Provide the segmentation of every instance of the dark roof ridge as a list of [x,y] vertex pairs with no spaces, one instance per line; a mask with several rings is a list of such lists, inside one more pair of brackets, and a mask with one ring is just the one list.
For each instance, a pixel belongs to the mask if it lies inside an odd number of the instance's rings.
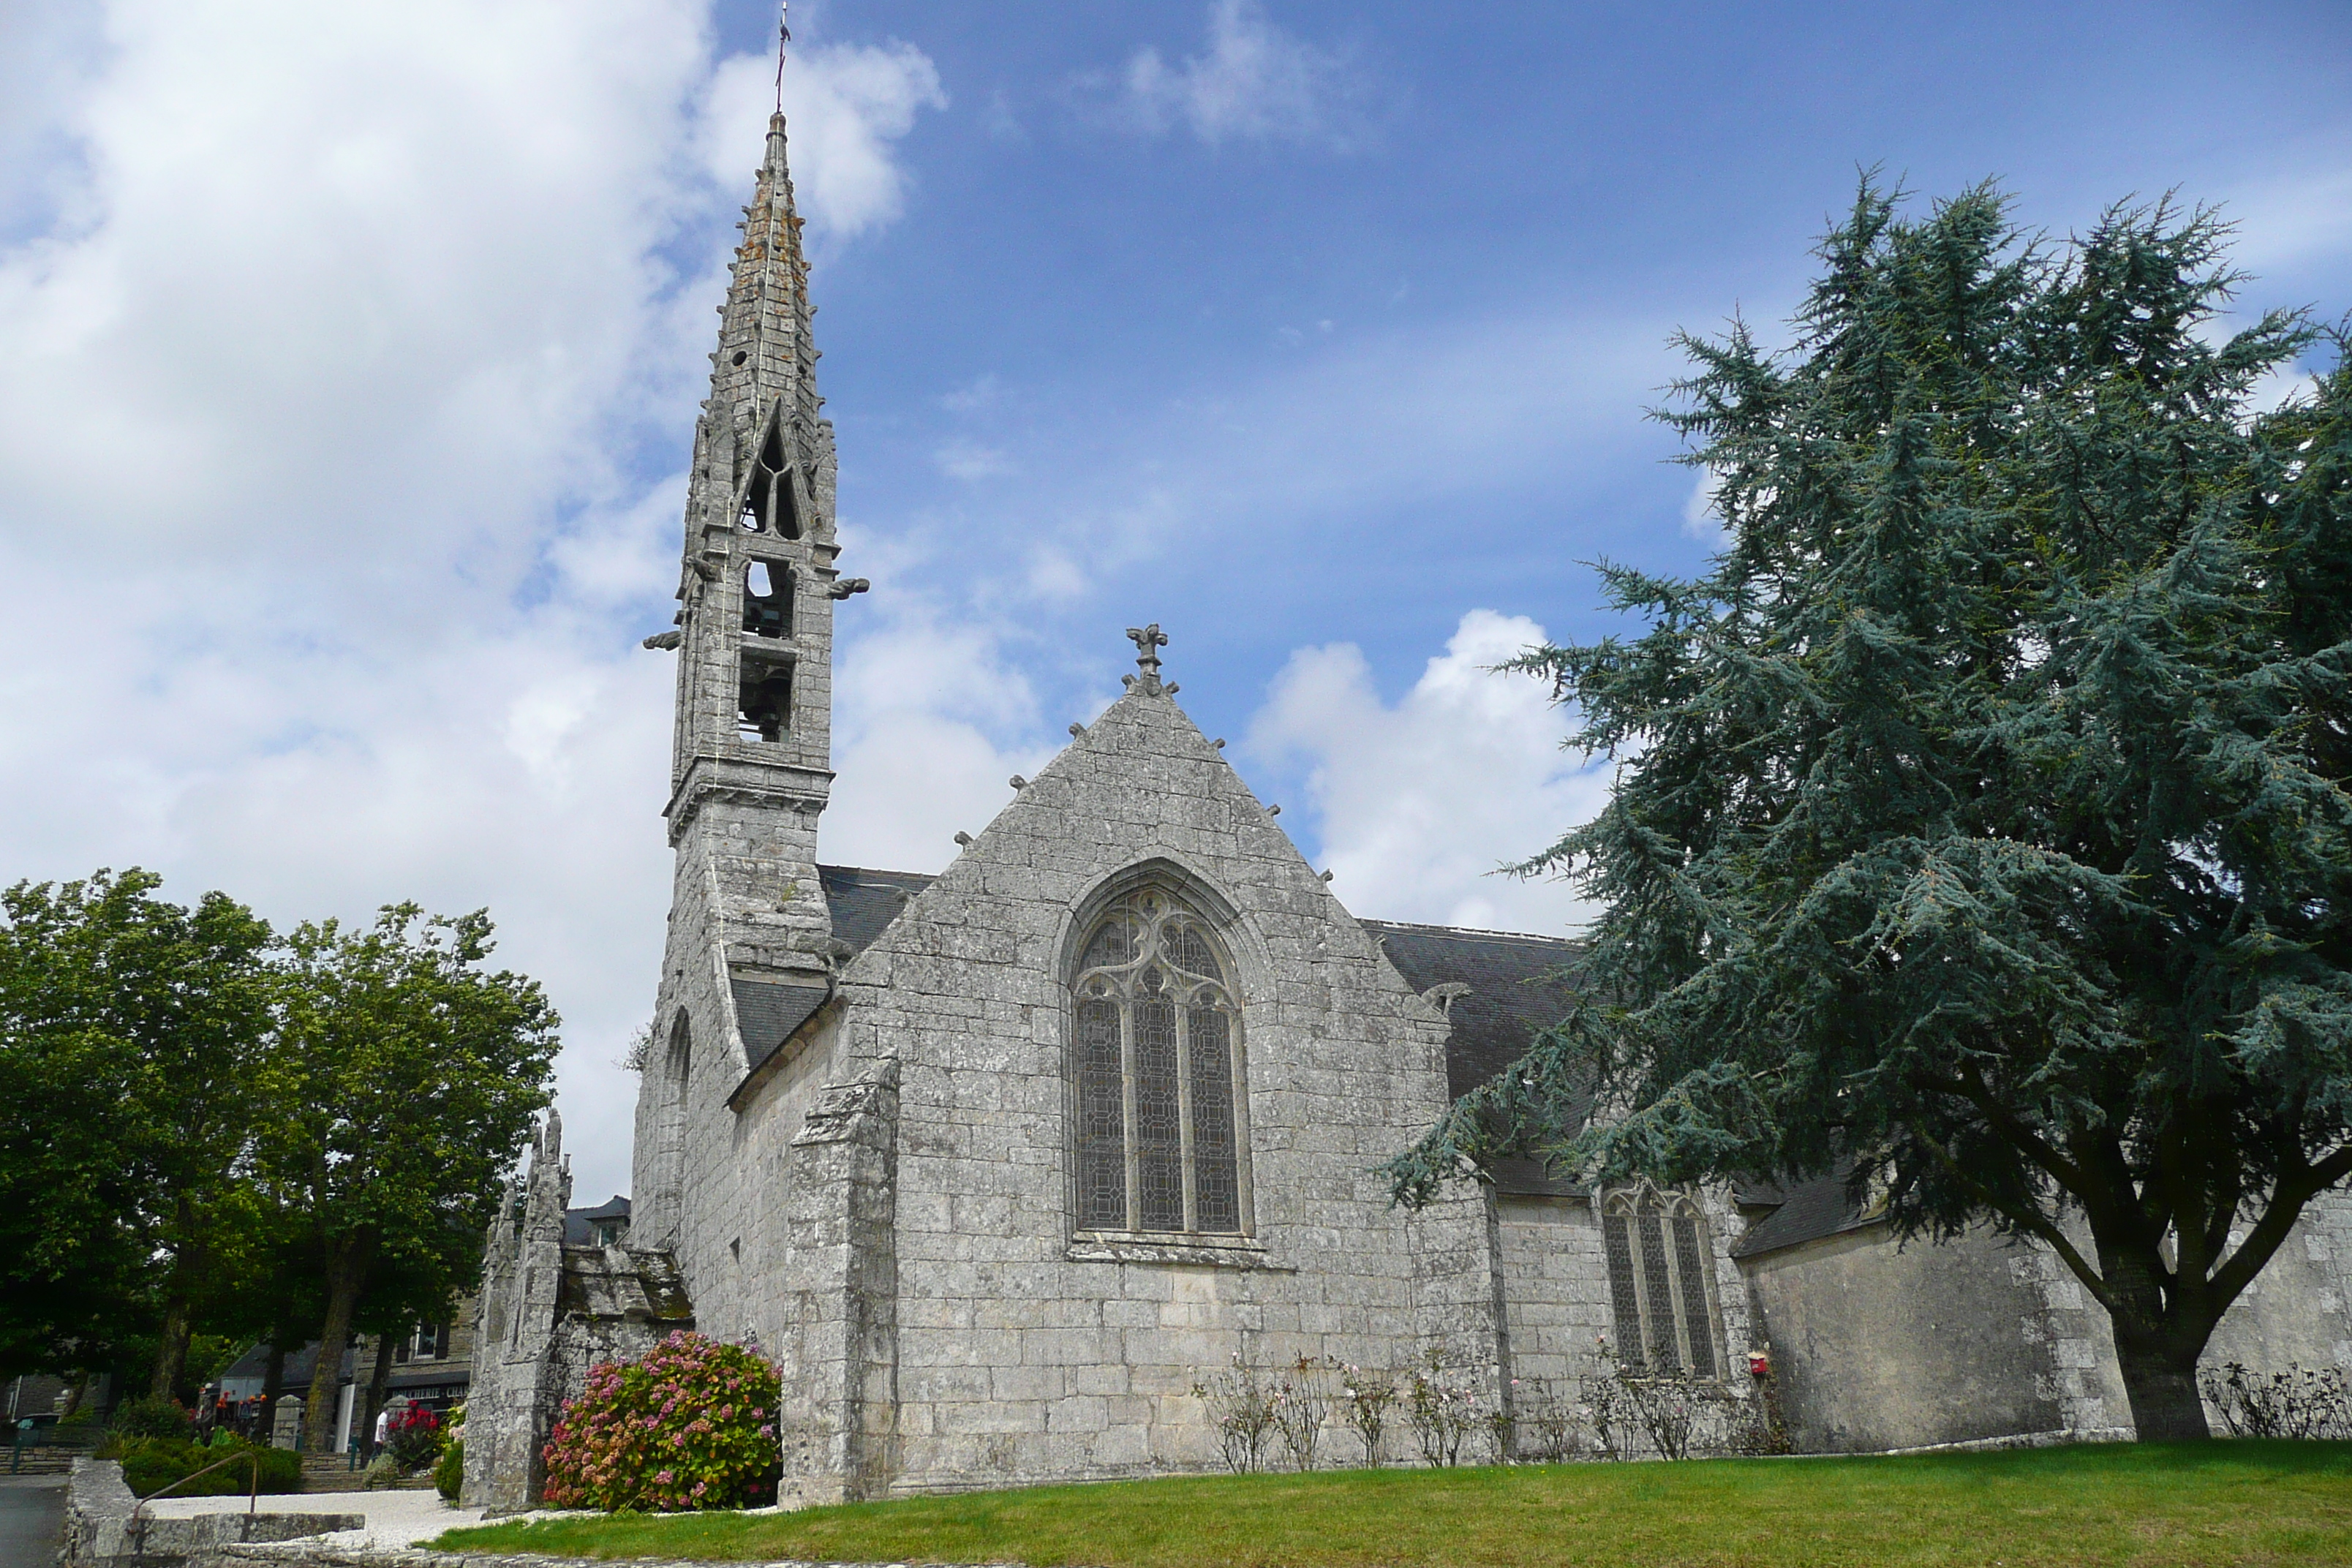
[[1539,942],[1570,947],[1582,946],[1584,938],[1570,936],[1550,935],[1488,928],[1462,927],[1426,922],[1397,921],[1368,916],[1359,916],[1359,923],[1370,927],[1412,931],[1480,941],[1497,939]]

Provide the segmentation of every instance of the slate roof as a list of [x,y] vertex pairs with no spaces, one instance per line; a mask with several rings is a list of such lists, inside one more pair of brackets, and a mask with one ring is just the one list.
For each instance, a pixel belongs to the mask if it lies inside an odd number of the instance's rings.
[[[283,1392],[299,1392],[309,1386],[320,1348],[315,1340],[287,1354],[281,1386]],[[270,1347],[267,1341],[253,1344],[215,1380],[259,1380],[266,1376]],[[352,1376],[356,1351],[347,1348],[342,1356],[340,1376],[346,1379]]]
[[1733,1258],[1744,1259],[1877,1224],[1878,1215],[1847,1195],[1848,1169],[1842,1168],[1829,1174],[1783,1186],[1744,1187],[1738,1195],[1743,1204],[1778,1203],[1771,1213],[1756,1222],[1732,1248]]
[[827,987],[798,986],[737,976],[730,981],[747,1062],[746,1082],[781,1048],[785,1040],[821,1007],[831,993]]
[[1580,960],[1580,947],[1567,940],[1517,933],[1365,920],[1361,925],[1375,936],[1407,983],[1423,994],[1445,982],[1470,987],[1445,1005],[1454,1027],[1448,1047],[1448,1091],[1457,1097],[1486,1082],[1525,1053],[1539,1031],[1559,1021],[1568,1010],[1574,991],[1573,973]]
[[935,879],[929,875],[840,867],[818,866],[819,878],[830,915],[834,936],[859,952],[871,943],[914,896]]
[[[1448,1089],[1457,1098],[1490,1079],[1527,1052],[1539,1032],[1564,1017],[1573,997],[1581,949],[1568,939],[1365,919],[1361,924],[1377,938],[1406,982],[1423,994],[1449,982],[1470,987],[1444,1005],[1454,1029],[1448,1040]],[[1579,1195],[1582,1187],[1555,1178],[1538,1159],[1524,1157],[1497,1160],[1492,1172],[1499,1191],[1511,1195]]]
[[632,1211],[630,1198],[615,1194],[604,1204],[592,1207],[570,1208],[565,1211],[562,1244],[568,1246],[594,1246],[593,1226],[598,1221],[614,1219],[629,1220]]

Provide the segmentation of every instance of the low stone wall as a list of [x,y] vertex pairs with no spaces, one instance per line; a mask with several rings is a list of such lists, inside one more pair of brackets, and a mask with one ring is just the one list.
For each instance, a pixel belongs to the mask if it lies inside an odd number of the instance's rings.
[[64,1568],[174,1568],[201,1560],[230,1544],[286,1542],[335,1531],[364,1529],[363,1514],[247,1513],[240,1504],[230,1512],[231,1499],[223,1498],[224,1510],[179,1519],[137,1515],[138,1501],[124,1482],[119,1462],[77,1458],[68,1480],[60,1562]]
[[[190,1568],[614,1568],[613,1560],[559,1557],[542,1554],[443,1552],[416,1549],[394,1550],[341,1547],[320,1542],[296,1542],[278,1544],[226,1544],[190,1560]],[[662,1560],[662,1568],[904,1568],[900,1565],[785,1561],[757,1564]],[[945,1564],[939,1568],[1014,1568],[1001,1564]]]

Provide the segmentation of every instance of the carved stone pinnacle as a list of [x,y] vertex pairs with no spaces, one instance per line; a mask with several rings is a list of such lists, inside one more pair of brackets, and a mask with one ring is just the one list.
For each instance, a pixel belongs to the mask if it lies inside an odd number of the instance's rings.
[[1137,662],[1141,674],[1137,683],[1145,692],[1157,693],[1161,689],[1160,672],[1162,664],[1156,650],[1168,645],[1169,640],[1156,622],[1141,628],[1129,628],[1126,635],[1139,648]]

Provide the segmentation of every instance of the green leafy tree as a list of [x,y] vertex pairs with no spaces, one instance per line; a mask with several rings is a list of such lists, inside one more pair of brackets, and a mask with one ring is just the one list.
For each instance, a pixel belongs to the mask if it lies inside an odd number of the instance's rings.
[[[2352,1174],[2352,380],[2342,335],[2275,313],[2225,337],[2217,320],[2233,289],[2221,223],[2168,205],[2111,210],[2086,237],[2061,246],[2020,233],[1990,187],[1906,216],[1898,195],[1866,181],[1851,216],[1829,236],[1790,351],[1769,353],[1738,323],[1720,341],[1680,340],[1696,365],[1667,417],[1712,476],[1727,543],[1695,582],[1603,568],[1612,604],[1647,617],[1644,635],[1529,651],[1517,668],[1547,678],[1580,725],[1571,743],[1621,763],[1608,807],[1521,868],[1571,876],[1598,900],[1585,1004],[1388,1170],[1407,1202],[1515,1142],[1542,1146],[1593,1175],[1683,1181],[1851,1170],[1902,1234],[1948,1237],[1979,1220],[2047,1244],[2109,1313],[2134,1418],[2144,1439],[2205,1434],[2193,1373],[2206,1341],[2314,1197]],[[2322,342],[2336,360],[2314,390],[2265,410],[2262,391]]]
[[[333,921],[301,926],[292,935],[278,1102],[289,1109],[263,1142],[265,1161],[274,1190],[310,1228],[326,1296],[319,1335],[324,1366],[350,1339],[372,1280],[394,1258],[408,1275],[434,1258],[451,1277],[470,1258],[534,1115],[545,1103],[560,1021],[535,982],[509,972],[486,970],[493,929],[485,912],[427,920],[414,903],[387,907],[372,928],[348,931]],[[306,1439],[320,1451],[331,1446],[335,1379],[314,1376],[307,1402]]]
[[151,1394],[166,1397],[180,1389],[198,1315],[231,1286],[257,1224],[248,1162],[269,1053],[274,1049],[275,940],[268,925],[226,894],[207,893],[192,910],[155,897],[160,878],[138,868],[60,885],[17,883],[0,900],[0,1259],[10,1310],[0,1322],[0,1361],[21,1367],[67,1360],[79,1366],[105,1365],[127,1342],[152,1342]]
[[366,1292],[354,1310],[354,1327],[375,1339],[373,1352],[355,1364],[354,1376],[364,1380],[362,1395],[355,1404],[357,1429],[372,1433],[375,1416],[389,1397],[388,1378],[400,1345],[422,1324],[451,1322],[460,1286],[472,1284],[478,1277],[482,1244],[479,1231],[466,1229],[419,1256],[389,1249],[380,1253]]

